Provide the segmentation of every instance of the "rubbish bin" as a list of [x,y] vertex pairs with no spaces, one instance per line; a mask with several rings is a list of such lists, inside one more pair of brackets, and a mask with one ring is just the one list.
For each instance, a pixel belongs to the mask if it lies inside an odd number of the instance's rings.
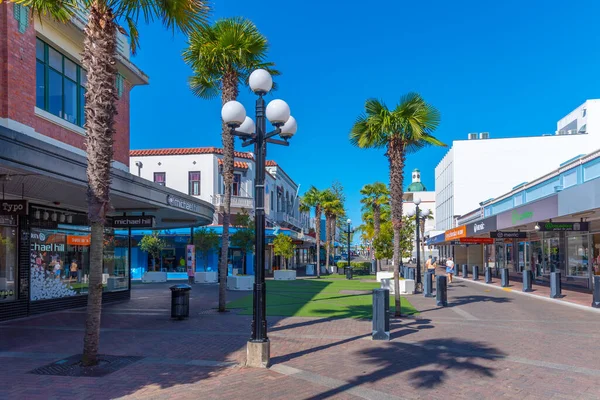
[[346,279],[350,279],[349,280],[353,279],[353,274],[352,267],[345,267],[344,269],[346,277]]
[[189,297],[191,286],[184,284],[179,284],[170,287],[171,293],[171,318],[181,320],[189,317]]

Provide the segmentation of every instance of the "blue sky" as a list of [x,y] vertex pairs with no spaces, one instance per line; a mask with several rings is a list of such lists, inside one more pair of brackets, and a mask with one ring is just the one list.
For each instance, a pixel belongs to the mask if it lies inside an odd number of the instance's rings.
[[[301,186],[301,193],[313,184],[322,189],[338,179],[346,189],[348,210],[353,221],[360,221],[359,190],[363,185],[377,180],[388,182],[388,164],[381,150],[358,150],[348,143],[348,133],[368,97],[381,98],[392,108],[403,93],[415,90],[441,111],[442,122],[436,136],[448,144],[457,139],[465,139],[468,132],[488,131],[494,137],[534,135],[554,132],[557,120],[587,99],[600,97],[598,74],[600,70],[600,32],[596,29],[600,5],[592,1],[508,1],[499,2],[463,1],[452,2],[437,0],[424,2],[388,1],[328,1],[218,0],[213,3],[213,19],[232,16],[243,16],[253,20],[270,41],[270,58],[284,74],[278,78],[279,90],[269,97],[286,99],[298,123],[298,131],[290,147],[270,146],[267,158],[276,160]],[[158,24],[141,27],[141,48],[135,59],[136,64],[150,76],[150,86],[134,88],[131,98],[131,145],[132,149],[173,147],[220,146],[220,100],[203,100],[193,96],[186,85],[190,71],[180,58],[186,43],[184,35],[167,32]],[[434,190],[434,168],[448,149],[429,148],[408,157],[406,172],[407,185],[413,168],[421,168],[423,181],[430,190]],[[241,99],[249,112],[253,112],[253,97],[243,89]]]

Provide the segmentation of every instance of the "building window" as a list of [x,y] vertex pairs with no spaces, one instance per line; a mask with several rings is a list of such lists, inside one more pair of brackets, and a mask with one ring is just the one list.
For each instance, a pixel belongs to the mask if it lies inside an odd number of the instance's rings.
[[200,194],[200,177],[201,173],[198,171],[194,171],[196,172],[189,172],[189,194],[195,196],[199,196]]
[[241,186],[241,174],[235,173],[234,172],[234,177],[232,185],[232,195],[235,196],[240,196]]
[[274,207],[274,197],[273,192],[271,192],[269,198],[270,196],[270,210],[273,211]]
[[154,182],[160,184],[158,185],[166,186],[166,173],[164,172],[155,172],[154,175]]
[[84,110],[85,100],[86,71],[77,64],[38,38],[36,44],[36,106],[78,126],[83,126],[85,122]]

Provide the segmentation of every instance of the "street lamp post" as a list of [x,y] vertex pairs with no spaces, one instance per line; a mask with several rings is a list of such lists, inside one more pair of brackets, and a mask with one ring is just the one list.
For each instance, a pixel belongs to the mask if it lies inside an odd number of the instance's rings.
[[413,202],[416,206],[414,211],[410,211],[408,214],[410,216],[415,216],[416,255],[416,288],[422,288],[421,270],[420,257],[420,241],[421,243],[420,234],[420,218],[424,221],[426,217],[430,214],[430,210],[426,209],[421,211],[419,207],[421,199],[417,197]]
[[[277,99],[273,100],[265,107],[265,101],[263,97],[271,90],[273,83],[271,75],[264,68],[253,71],[249,78],[249,85],[253,92],[259,96],[256,102],[256,125],[251,118],[246,116],[246,111],[243,105],[236,101],[230,101],[224,104],[221,111],[222,119],[230,129],[232,135],[239,137],[243,140],[242,147],[254,145],[254,151],[256,167],[254,191],[255,205],[255,252],[254,256],[255,274],[255,282],[253,288],[253,317],[251,327],[252,332],[247,348],[247,365],[257,367],[268,367],[270,359],[270,344],[267,335],[265,271],[264,265],[265,251],[265,218],[264,199],[265,191],[266,143],[288,146],[288,140],[296,133],[297,127],[296,121],[290,114],[289,106],[282,100]],[[275,128],[272,132],[266,132],[266,118]],[[273,138],[279,135],[282,140]]]
[[[347,267],[350,268],[351,266],[351,254],[350,256],[351,248],[351,235],[353,232],[351,229],[351,219],[347,219],[347,241],[348,239],[347,248],[347,256],[348,258],[347,263]],[[349,279],[348,277],[347,275],[347,279]]]

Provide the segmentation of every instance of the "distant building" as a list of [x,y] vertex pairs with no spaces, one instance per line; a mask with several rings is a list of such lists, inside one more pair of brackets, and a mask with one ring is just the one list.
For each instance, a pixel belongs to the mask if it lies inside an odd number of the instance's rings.
[[[436,205],[435,192],[427,190],[425,186],[421,181],[421,173],[419,169],[414,169],[411,176],[412,180],[404,193],[403,215],[405,215],[415,210],[414,200],[418,198],[420,199],[419,209],[422,211],[426,209],[430,211],[432,217],[425,220],[424,229],[419,233],[428,236],[429,232],[435,229]],[[437,256],[437,250],[431,250],[426,247],[425,252],[422,256],[422,260],[423,260],[430,255]],[[412,257],[416,259],[416,240],[413,246]]]

